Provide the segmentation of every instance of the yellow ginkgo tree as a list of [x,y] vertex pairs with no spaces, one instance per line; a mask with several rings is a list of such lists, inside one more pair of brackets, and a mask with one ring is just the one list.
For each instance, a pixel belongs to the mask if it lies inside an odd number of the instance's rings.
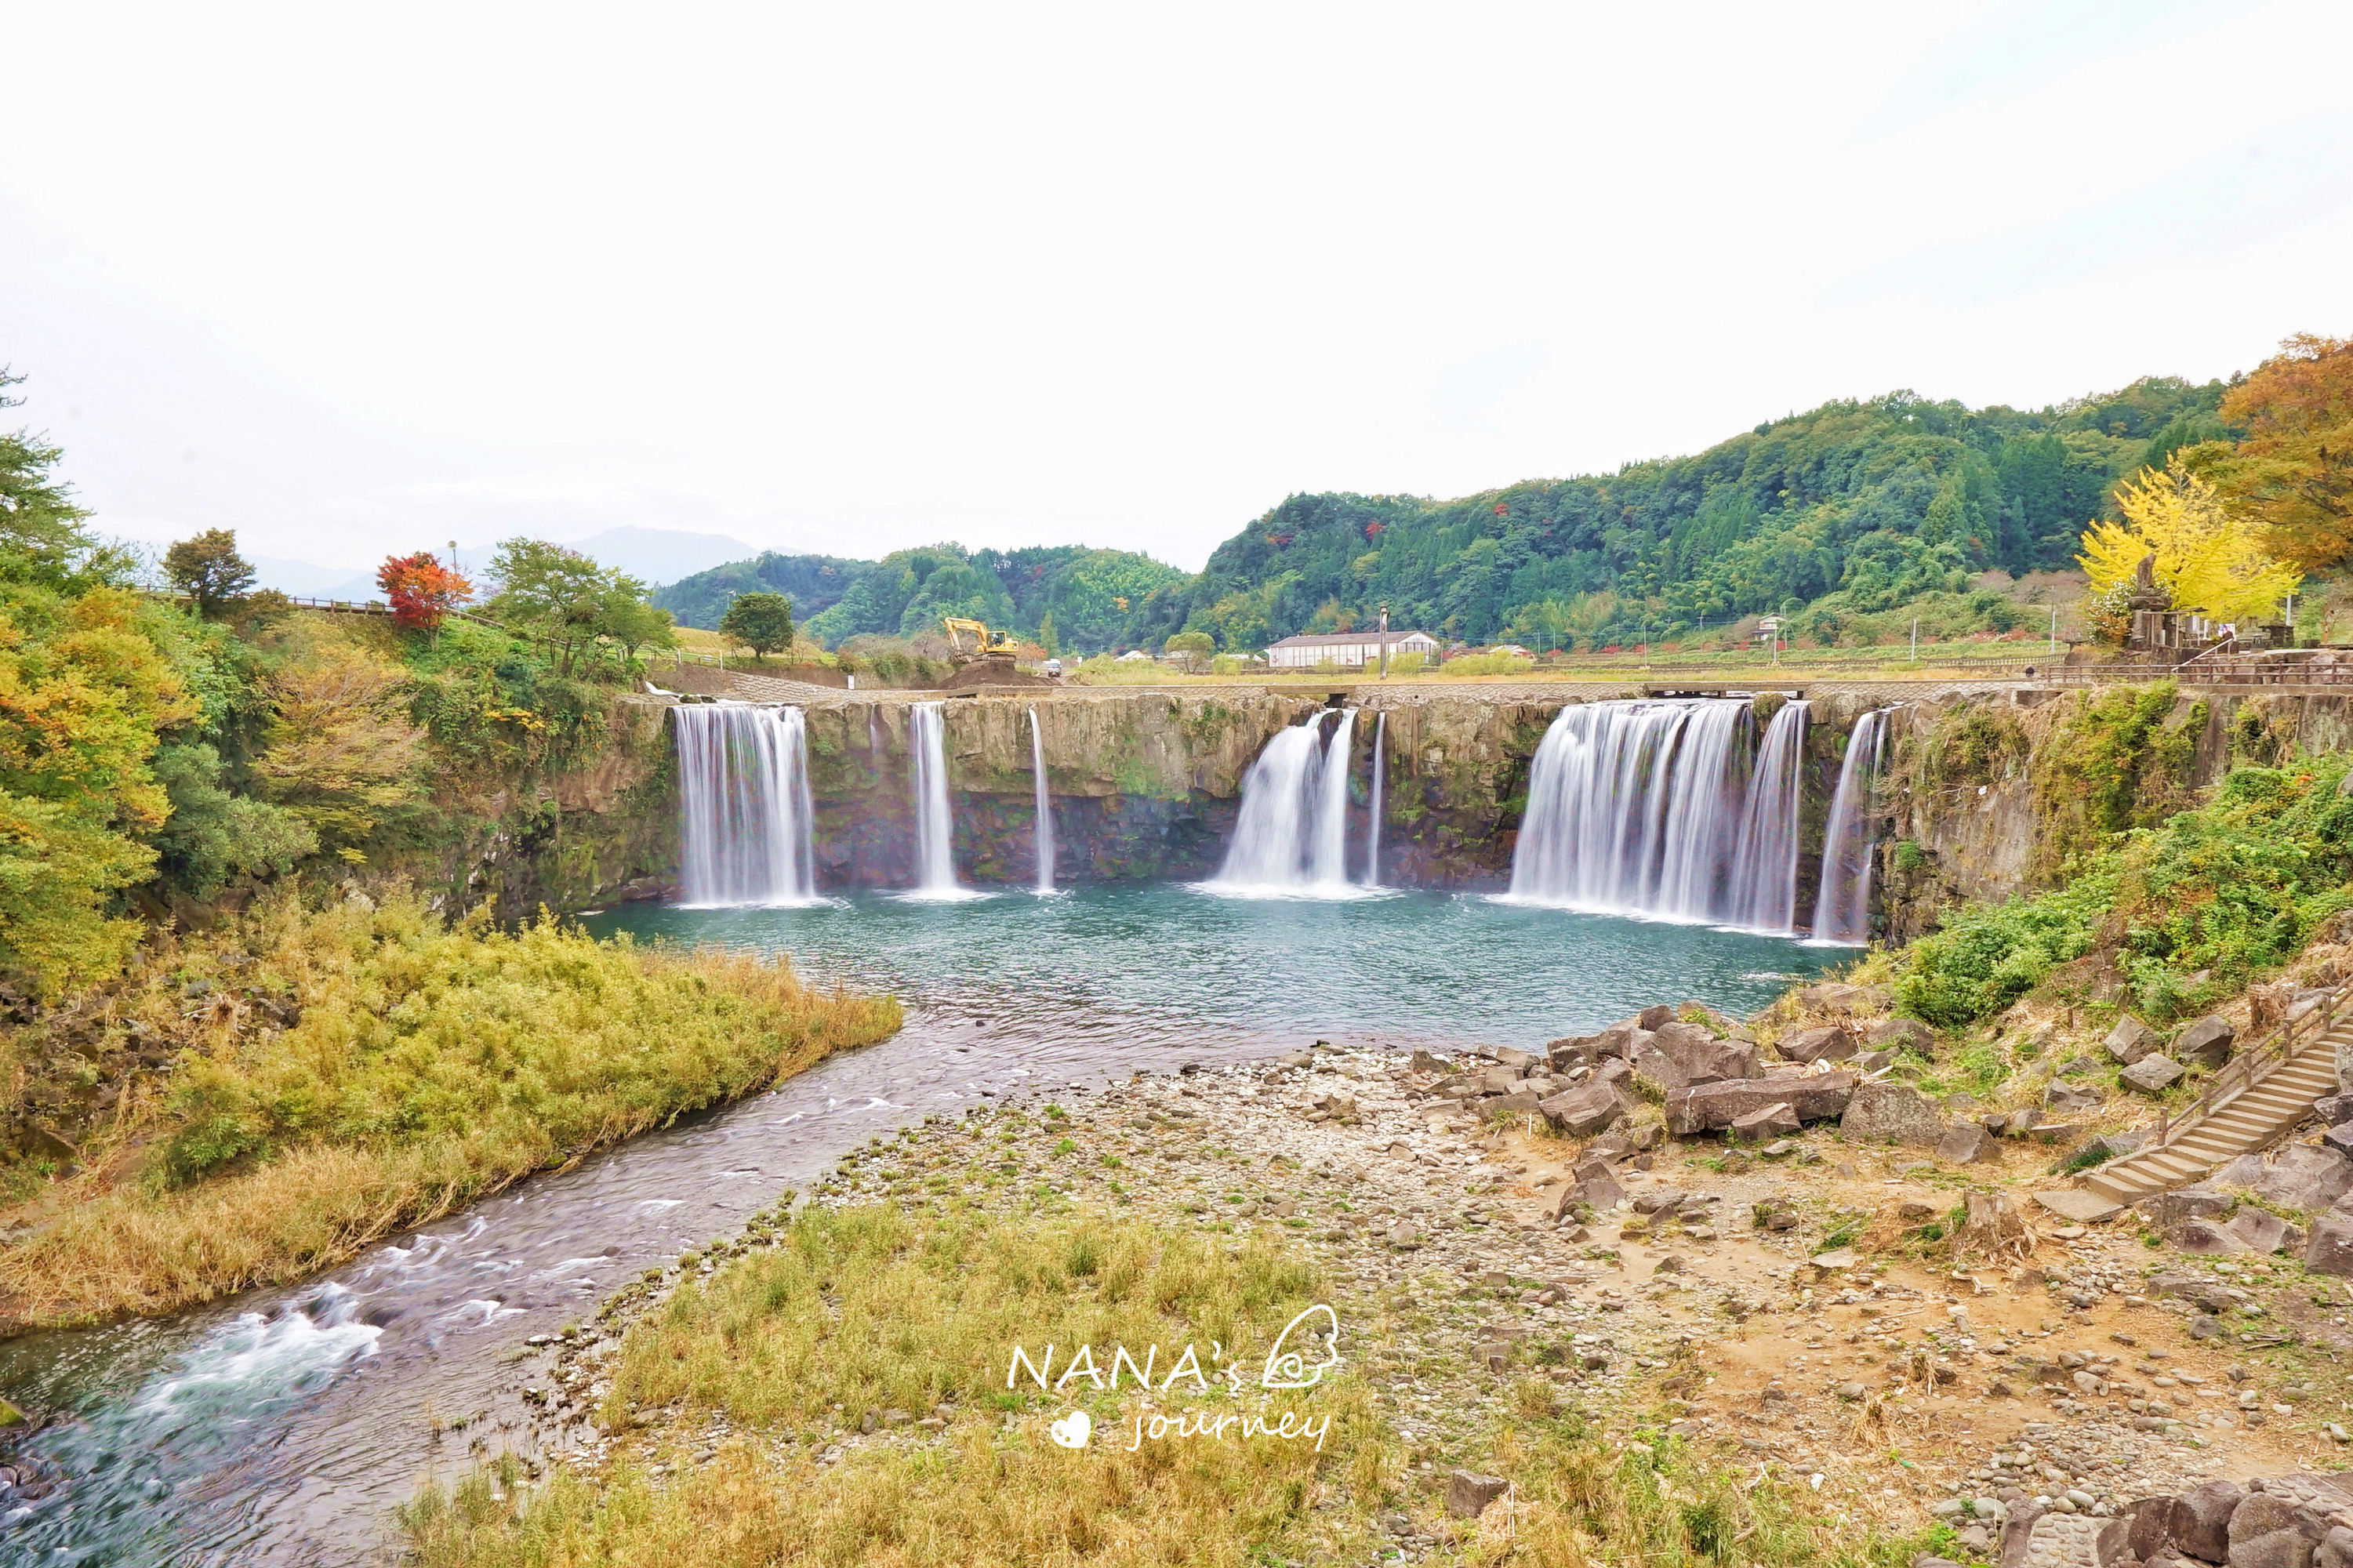
[[2280,616],[2282,602],[2300,585],[2301,573],[2264,552],[2262,524],[2232,512],[2213,487],[2187,468],[2177,455],[2163,472],[2147,468],[2120,489],[2117,500],[2124,521],[2094,521],[2084,531],[2079,563],[2088,574],[2095,595],[2129,588],[2143,560],[2154,552],[2153,574],[2157,584],[2170,595],[2172,608],[2236,624],[2270,621]]

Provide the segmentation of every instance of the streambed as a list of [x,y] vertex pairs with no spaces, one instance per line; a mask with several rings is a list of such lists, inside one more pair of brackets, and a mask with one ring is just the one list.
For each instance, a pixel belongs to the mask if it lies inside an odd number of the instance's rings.
[[909,1002],[908,1025],[892,1040],[828,1063],[765,1094],[523,1184],[299,1289],[267,1291],[172,1320],[27,1337],[0,1346],[0,1392],[55,1422],[27,1447],[59,1485],[28,1511],[0,1516],[0,1556],[13,1561],[342,1563],[377,1562],[394,1540],[390,1512],[428,1473],[449,1477],[526,1431],[512,1366],[528,1338],[580,1319],[635,1272],[733,1229],[787,1186],[807,1187],[852,1145],[920,1117],[1018,1089],[1096,1087],[1136,1070],[1261,1057],[1316,1039],[1374,1047],[1526,1045],[1594,1027],[1652,1001],[1694,998],[1737,1012],[1756,1007],[1831,955],[1782,938],[1513,905],[1476,896],[1391,891],[1348,899],[1239,899],[1172,885],[1124,885],[1042,896],[1010,890],[946,904],[870,893],[793,909],[689,910],[638,905],[588,921],[599,931],[790,952],[813,979],[894,989]]

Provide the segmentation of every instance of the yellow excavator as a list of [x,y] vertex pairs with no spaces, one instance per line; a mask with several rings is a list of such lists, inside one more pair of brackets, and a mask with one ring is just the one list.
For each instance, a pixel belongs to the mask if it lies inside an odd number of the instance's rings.
[[[1010,635],[1003,632],[992,632],[986,623],[976,619],[944,616],[944,621],[953,655],[959,664],[996,655],[1008,658],[1015,653],[1018,646]],[[967,648],[964,640],[971,637],[973,646]]]

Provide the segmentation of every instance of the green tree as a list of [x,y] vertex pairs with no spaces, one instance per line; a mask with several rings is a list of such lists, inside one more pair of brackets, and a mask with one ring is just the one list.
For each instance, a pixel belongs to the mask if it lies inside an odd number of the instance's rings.
[[795,639],[792,600],[780,594],[755,591],[739,595],[727,608],[718,628],[722,636],[739,645],[751,648],[757,658],[777,650],[790,650]]
[[[69,487],[56,479],[51,470],[62,453],[21,428],[14,433],[0,432],[0,576],[60,584],[99,550],[81,526],[89,514],[72,501]],[[23,399],[8,395],[6,389],[24,380],[0,364],[0,408],[18,406]]]
[[1216,645],[1209,633],[1196,630],[1180,632],[1170,636],[1165,641],[1164,651],[1170,654],[1179,654],[1205,658],[1214,655]]
[[245,595],[253,586],[254,568],[238,554],[234,531],[215,529],[171,544],[163,560],[168,579],[178,591],[188,596],[200,615],[211,619],[227,605]]
[[670,637],[668,613],[652,610],[646,603],[647,585],[628,574],[603,567],[582,552],[526,537],[503,542],[493,557],[491,572],[501,587],[486,607],[492,618],[545,639],[559,648],[559,672],[569,678],[582,654],[608,639],[628,655],[638,647],[665,647]]
[[1050,657],[1059,657],[1060,650],[1059,630],[1055,624],[1053,615],[1050,609],[1041,616],[1039,625],[1038,640]]

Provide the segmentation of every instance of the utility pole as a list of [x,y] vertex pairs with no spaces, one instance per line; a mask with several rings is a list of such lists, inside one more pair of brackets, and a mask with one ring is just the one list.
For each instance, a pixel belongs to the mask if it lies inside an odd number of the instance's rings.
[[1389,673],[1389,607],[1386,602],[1379,605],[1379,678],[1386,681]]
[[1918,619],[1916,616],[1912,619],[1910,650],[1910,662],[1917,664],[1917,643]]
[[2050,628],[2049,651],[2053,657],[2056,653],[2056,620],[2058,607],[2055,601],[2052,606]]

